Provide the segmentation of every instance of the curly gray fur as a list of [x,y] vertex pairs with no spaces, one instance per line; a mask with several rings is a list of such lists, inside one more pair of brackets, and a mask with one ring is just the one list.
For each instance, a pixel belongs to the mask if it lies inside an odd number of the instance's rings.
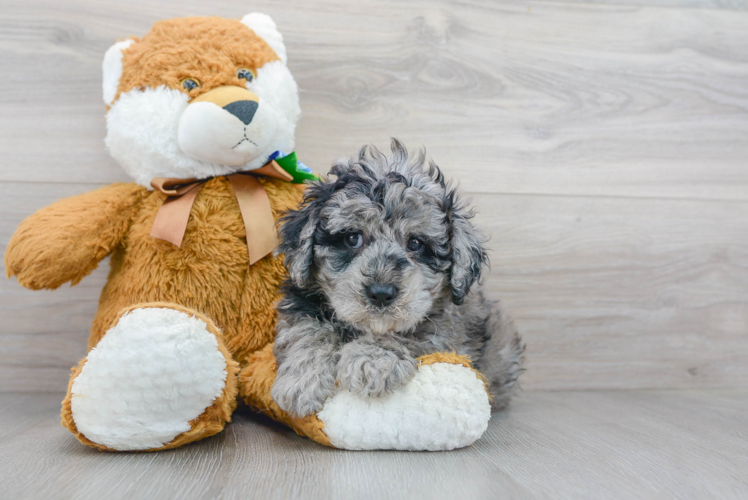
[[[309,186],[299,209],[287,213],[281,221],[279,252],[284,253],[289,278],[283,288],[274,352],[278,363],[277,377],[271,395],[281,408],[297,416],[318,412],[337,386],[371,397],[387,395],[414,377],[418,356],[447,350],[468,356],[488,379],[494,410],[505,406],[515,391],[522,368],[524,347],[514,325],[494,301],[487,299],[479,280],[488,261],[482,236],[471,222],[472,215],[456,188],[445,181],[442,173],[432,161],[426,162],[423,151],[412,157],[398,140],[393,139],[390,157],[371,147],[362,148],[357,158],[336,161],[329,173],[336,179],[324,179]],[[379,296],[374,291],[376,286],[388,286]]]

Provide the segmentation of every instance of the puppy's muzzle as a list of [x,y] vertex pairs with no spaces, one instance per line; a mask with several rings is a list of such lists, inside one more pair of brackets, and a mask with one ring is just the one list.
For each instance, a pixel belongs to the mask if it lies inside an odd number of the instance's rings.
[[386,307],[392,304],[396,298],[399,291],[397,287],[392,284],[374,284],[366,286],[366,294],[372,304],[378,307]]

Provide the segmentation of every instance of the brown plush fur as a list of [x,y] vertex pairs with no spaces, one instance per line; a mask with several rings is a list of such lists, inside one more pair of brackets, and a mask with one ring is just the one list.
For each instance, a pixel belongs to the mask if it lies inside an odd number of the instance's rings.
[[[247,269],[246,233],[237,202],[229,182],[223,176],[206,182],[195,200],[181,248],[149,236],[155,215],[165,198],[164,194],[130,184],[118,184],[57,202],[39,211],[24,221],[10,240],[5,256],[5,264],[9,276],[16,276],[21,284],[33,289],[55,288],[68,281],[76,283],[96,267],[99,260],[112,252],[110,279],[103,290],[89,341],[89,349],[95,346],[123,309],[134,304],[152,302],[169,302],[184,305],[207,315],[223,330],[228,349],[239,362],[272,340],[276,315],[273,305],[279,298],[278,288],[285,271],[282,256],[269,256]],[[274,217],[298,203],[302,187],[269,178],[260,178],[270,198]]]
[[274,419],[291,427],[297,434],[308,437],[320,444],[331,446],[330,442],[324,432],[324,424],[313,414],[300,418],[291,416],[279,408],[277,404],[271,397],[271,389],[275,381],[277,365],[273,352],[273,345],[269,344],[264,348],[253,353],[249,358],[246,365],[239,374],[239,379],[241,387],[241,395],[246,403],[254,410],[267,415]]
[[20,284],[31,289],[54,289],[69,281],[74,286],[98,266],[98,262],[120,245],[140,204],[149,193],[146,189],[134,184],[115,184],[72,198],[58,201],[28,217],[18,228],[11,238],[5,254],[5,264],[7,277],[16,276]]
[[472,364],[469,358],[463,355],[459,355],[454,352],[448,353],[442,352],[438,352],[425,355],[418,358],[418,366],[423,366],[440,363],[458,364],[472,369]]
[[[101,259],[111,253],[111,269],[91,331],[89,349],[93,348],[124,312],[140,304],[164,303],[209,321],[221,332],[219,340],[231,367],[235,362],[244,367],[248,355],[272,342],[276,318],[274,306],[279,297],[278,287],[285,272],[282,256],[267,256],[249,268],[244,224],[231,186],[225,178],[219,177],[206,182],[195,200],[181,249],[149,235],[157,211],[165,199],[164,194],[131,184],[116,184],[60,201],[38,211],[21,224],[9,243],[5,256],[5,264],[9,276],[16,276],[20,283],[32,289],[55,288],[68,281],[76,283],[93,270]],[[173,447],[220,431],[229,419],[234,401],[219,399],[201,416],[194,429],[164,447]],[[274,217],[299,203],[303,186],[268,178],[259,178],[269,196]],[[63,423],[86,444],[93,444],[76,430],[69,411],[69,392],[63,412]],[[236,395],[235,382],[231,382],[224,393]],[[72,372],[71,383],[80,371],[85,360]]]
[[136,88],[164,86],[183,91],[181,81],[186,78],[196,79],[201,86],[189,92],[191,98],[222,85],[236,85],[244,88],[244,82],[236,77],[238,68],[247,68],[255,71],[268,62],[280,59],[271,47],[248,27],[237,20],[214,17],[208,17],[171,19],[157,22],[144,37],[123,52],[123,75],[119,83],[116,99],[120,94]]

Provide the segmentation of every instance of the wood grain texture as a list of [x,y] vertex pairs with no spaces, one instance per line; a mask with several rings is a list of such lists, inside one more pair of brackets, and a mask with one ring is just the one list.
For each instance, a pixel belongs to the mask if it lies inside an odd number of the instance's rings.
[[[299,82],[304,115],[297,132],[297,150],[303,161],[323,173],[333,158],[352,153],[369,141],[385,147],[389,136],[397,136],[413,147],[423,144],[450,177],[456,178],[472,194],[479,212],[477,222],[491,238],[492,273],[485,282],[515,318],[528,344],[528,371],[522,380],[526,390],[748,386],[748,51],[748,15],[739,1],[691,0],[680,9],[674,2],[634,1],[578,3],[485,1],[285,2],[255,1],[245,8],[234,2],[110,2],[34,0],[15,2],[0,0],[0,69],[5,77],[0,99],[0,252],[22,218],[57,199],[127,178],[103,148],[105,121],[100,87],[102,54],[118,37],[143,34],[157,19],[189,15],[241,16],[249,9],[271,13],[286,36],[291,68]],[[0,280],[0,391],[47,391],[65,388],[70,367],[85,354],[85,342],[108,265],[104,264],[77,287],[32,294],[11,281]]]
[[[684,9],[718,9],[744,11],[748,10],[748,1],[744,0],[573,0],[577,2],[596,4],[623,5],[633,6],[662,7]],[[566,0],[557,0],[563,3],[571,3]]]
[[[309,164],[323,171],[336,156],[350,154],[366,142],[381,144],[394,135],[413,145],[425,144],[434,157],[473,192],[494,192],[745,199],[748,195],[745,161],[748,151],[748,52],[748,12],[659,8],[637,6],[473,1],[455,4],[446,1],[386,2],[371,4],[322,0],[313,2],[252,2],[252,8],[274,15],[285,34],[292,68],[302,90],[303,117],[298,134],[298,151]],[[6,88],[0,97],[2,120],[0,155],[10,167],[0,171],[0,180],[108,183],[125,177],[101,146],[104,135],[104,114],[100,86],[102,53],[119,37],[145,33],[155,20],[181,15],[220,15],[238,18],[245,12],[233,2],[152,2],[141,0],[120,4],[83,1],[35,1],[3,4],[0,39],[5,54],[0,61]]]
[[485,436],[471,447],[450,452],[348,452],[324,448],[283,428],[244,411],[219,435],[177,450],[155,453],[103,453],[84,447],[59,425],[57,414],[61,394],[0,395],[0,488],[5,498],[47,498],[106,499],[157,498],[171,499],[296,498],[314,499],[387,498],[431,499],[562,498],[709,498],[736,499],[748,496],[748,428],[745,417],[748,407],[748,394],[745,390],[711,391],[536,392],[523,394],[507,411],[494,415]]
[[609,198],[547,197],[477,195],[474,200],[480,211],[476,222],[490,234],[492,272],[486,283],[493,296],[501,298],[528,343],[528,364],[522,382],[527,389],[638,388],[748,386],[748,244],[737,235],[748,235],[748,217],[734,217],[736,213],[748,213],[748,203]]

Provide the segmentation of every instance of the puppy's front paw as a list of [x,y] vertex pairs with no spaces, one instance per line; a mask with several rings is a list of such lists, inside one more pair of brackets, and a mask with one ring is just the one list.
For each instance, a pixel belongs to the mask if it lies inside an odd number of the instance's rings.
[[355,393],[370,397],[376,397],[391,393],[414,376],[417,366],[416,360],[408,355],[381,348],[377,348],[375,353],[343,348],[338,364],[337,379],[341,387]]
[[278,376],[271,390],[271,396],[281,409],[292,415],[300,417],[315,413],[321,410],[326,400],[333,395],[335,386],[335,376],[330,373],[319,373],[315,374],[306,374],[300,378],[290,375]]

